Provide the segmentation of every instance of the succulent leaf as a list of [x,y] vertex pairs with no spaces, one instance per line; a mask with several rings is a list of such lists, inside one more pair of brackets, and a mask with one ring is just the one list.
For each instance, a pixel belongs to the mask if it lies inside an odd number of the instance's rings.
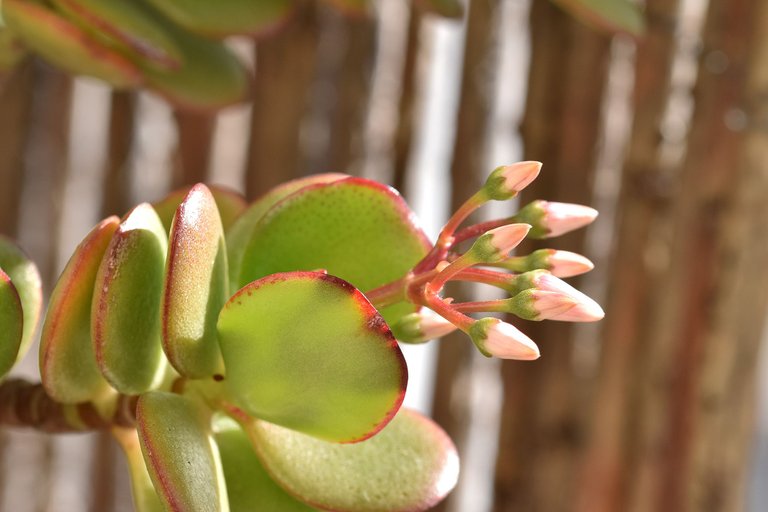
[[129,212],[116,231],[106,251],[99,268],[95,282],[92,310],[92,335],[98,364],[103,375],[115,389],[126,394],[137,394],[159,386],[164,376],[167,364],[160,342],[160,305],[162,293],[167,247],[167,237],[159,218],[149,204],[142,203]]
[[223,416],[214,420],[215,439],[220,453],[231,512],[309,512],[316,510],[293,497],[273,481],[255,453],[248,436],[234,420]]
[[[206,185],[214,199],[220,215],[222,225],[225,231],[231,227],[235,222],[241,216],[248,206],[245,199],[241,194],[223,186],[213,185]],[[167,231],[170,232],[172,222],[177,209],[192,188],[192,186],[186,186],[171,192],[162,199],[152,204]]]
[[403,410],[378,434],[365,442],[353,444],[331,443],[259,420],[240,419],[266,469],[274,479],[292,494],[321,509],[342,512],[413,512],[429,510],[452,490],[458,478],[459,462],[455,447],[445,432],[431,420],[413,411]]
[[110,389],[97,364],[91,333],[91,309],[97,272],[109,244],[121,221],[116,217],[109,217],[98,224],[77,247],[61,275],[51,295],[41,337],[40,356],[40,367],[42,382],[47,392],[52,398],[65,403],[74,403],[92,400]]
[[136,512],[165,512],[165,509],[153,485],[142,454],[136,429],[119,428],[112,428],[112,435],[118,442],[126,456],[131,482],[133,501]]
[[237,34],[257,35],[273,28],[283,21],[290,13],[294,6],[294,0],[260,0],[256,2],[249,0],[228,0],[224,2],[212,2],[196,0],[148,0],[152,5],[161,11],[171,20],[190,31],[209,36],[223,36]]
[[116,87],[129,87],[138,85],[142,80],[140,71],[131,61],[113,48],[99,40],[67,19],[40,3],[21,0],[5,0],[1,3],[3,16],[9,28],[30,48],[34,50],[52,63],[72,73],[93,76],[104,80]]
[[150,477],[166,509],[171,512],[228,512],[229,508],[219,453],[211,430],[209,414],[200,404],[177,394],[155,391],[142,394],[137,403],[137,422],[140,445]]
[[196,184],[189,192],[176,211],[170,232],[169,246],[162,305],[162,338],[164,351],[170,362],[181,375],[193,378],[209,377],[224,372],[216,332],[216,324],[219,312],[228,297],[228,276],[226,254],[222,224],[214,198],[208,188],[202,184]]
[[284,198],[307,186],[341,180],[350,176],[338,173],[324,173],[301,178],[286,182],[272,189],[257,199],[249,205],[229,228],[225,225],[231,287],[232,290],[236,290],[246,283],[239,284],[242,259],[246,246],[252,235],[257,223],[271,207]]
[[20,361],[24,356],[32,343],[42,311],[43,300],[42,295],[42,287],[40,275],[36,266],[17,245],[7,238],[0,234],[0,267],[9,277],[20,299],[23,313],[23,334],[15,358],[16,362]]
[[407,369],[398,345],[381,317],[362,294],[346,281],[318,272],[294,272],[269,276],[245,286],[227,302],[219,317],[218,332],[226,369],[226,384],[236,404],[250,414],[277,424],[332,441],[352,442],[371,437],[389,421],[402,403],[407,379]]
[[[397,191],[373,181],[359,178],[349,178],[344,180],[304,187],[273,206],[257,224],[243,254],[240,285],[273,273],[300,270],[326,269],[330,273],[348,281],[361,290],[369,290],[402,277],[426,254],[430,243],[415,222],[414,216]],[[389,323],[416,309],[410,304],[400,303],[382,310],[382,314]]]
[[7,274],[0,269],[0,327],[0,373],[0,378],[9,372],[16,360],[22,340],[23,326],[23,313],[21,301],[15,287]]

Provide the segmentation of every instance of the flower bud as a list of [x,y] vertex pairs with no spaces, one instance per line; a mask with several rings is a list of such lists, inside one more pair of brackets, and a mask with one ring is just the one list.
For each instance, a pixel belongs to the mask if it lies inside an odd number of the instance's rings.
[[531,238],[550,238],[558,236],[585,226],[594,221],[598,214],[596,210],[586,206],[575,204],[537,200],[530,203],[523,208],[512,218],[516,221],[529,223],[532,227]]
[[496,200],[506,200],[516,196],[518,192],[522,190],[532,182],[538,175],[542,166],[541,162],[531,161],[525,161],[510,165],[498,167],[490,174],[483,187],[483,190],[488,198]]
[[526,257],[526,270],[543,269],[548,270],[552,275],[562,278],[576,276],[590,271],[594,268],[594,264],[587,258],[579,254],[573,252],[553,249],[539,249]]
[[479,237],[468,251],[472,258],[479,263],[489,263],[498,262],[508,257],[509,252],[517,246],[527,235],[531,227],[530,225],[517,223],[505,225],[488,231]]
[[577,304],[574,308],[557,320],[578,321],[596,321],[604,318],[604,312],[597,302],[560,279],[550,274],[546,273],[537,277],[536,282],[536,287],[538,290],[558,293],[571,299]]
[[495,318],[484,318],[475,322],[470,329],[469,333],[474,343],[483,354],[489,357],[493,356],[505,359],[530,360],[538,359],[540,355],[537,345],[526,335],[512,325]]
[[514,297],[506,301],[509,308],[508,312],[512,313],[524,319],[537,321],[544,320],[552,320],[578,322],[588,322],[600,320],[603,315],[598,305],[599,313],[594,307],[595,303],[590,298],[587,304],[572,296],[557,292],[533,289],[529,289],[521,292]]
[[418,312],[406,315],[396,322],[391,328],[395,338],[403,342],[416,344],[421,343],[444,336],[457,329],[457,327],[444,318],[428,308],[423,308]]

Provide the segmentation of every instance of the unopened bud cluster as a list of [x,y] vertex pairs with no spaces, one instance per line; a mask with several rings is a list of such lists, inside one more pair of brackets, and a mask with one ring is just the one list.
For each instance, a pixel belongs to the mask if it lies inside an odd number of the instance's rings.
[[[577,322],[599,321],[604,315],[602,308],[593,300],[561,279],[582,274],[591,270],[594,266],[586,257],[572,252],[553,249],[540,249],[526,255],[512,255],[512,251],[527,237],[539,239],[555,237],[588,225],[597,217],[597,211],[586,206],[538,200],[531,202],[511,217],[457,229],[474,210],[491,200],[506,200],[514,197],[538,176],[542,165],[538,162],[521,162],[495,169],[482,188],[465,203],[447,223],[433,249],[415,268],[404,284],[406,297],[422,308],[418,312],[404,317],[391,328],[399,340],[412,343],[421,343],[459,329],[466,333],[483,355],[508,359],[531,360],[539,358],[539,350],[535,342],[512,324],[491,316],[476,318],[469,315],[487,313],[508,313],[527,320],[553,320]],[[451,299],[442,297],[444,286],[451,281],[470,281],[494,286],[509,294],[508,298],[488,301],[456,303]],[[462,253],[457,251],[458,243],[473,239],[473,244]]]

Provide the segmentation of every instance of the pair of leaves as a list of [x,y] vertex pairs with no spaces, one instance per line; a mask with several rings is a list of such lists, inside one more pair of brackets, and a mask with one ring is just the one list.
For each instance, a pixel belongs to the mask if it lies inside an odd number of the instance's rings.
[[414,412],[403,410],[376,436],[362,443],[350,444],[331,443],[234,412],[241,425],[221,416],[211,421],[203,407],[186,397],[162,392],[150,392],[139,399],[137,414],[140,441],[147,469],[164,506],[170,511],[261,511],[300,512],[314,509],[304,503],[325,510],[369,512],[426,510],[444,497],[457,482],[458,460],[455,448],[445,433],[430,420]]

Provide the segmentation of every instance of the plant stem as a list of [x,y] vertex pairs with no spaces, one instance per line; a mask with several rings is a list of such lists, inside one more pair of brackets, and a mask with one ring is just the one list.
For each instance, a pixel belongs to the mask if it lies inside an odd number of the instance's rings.
[[25,427],[52,433],[79,432],[93,430],[105,430],[115,426],[132,427],[135,423],[136,396],[115,395],[116,406],[114,414],[108,418],[103,417],[92,403],[64,404],[56,401],[46,394],[42,384],[34,383],[21,379],[9,379],[0,384],[0,426]]

